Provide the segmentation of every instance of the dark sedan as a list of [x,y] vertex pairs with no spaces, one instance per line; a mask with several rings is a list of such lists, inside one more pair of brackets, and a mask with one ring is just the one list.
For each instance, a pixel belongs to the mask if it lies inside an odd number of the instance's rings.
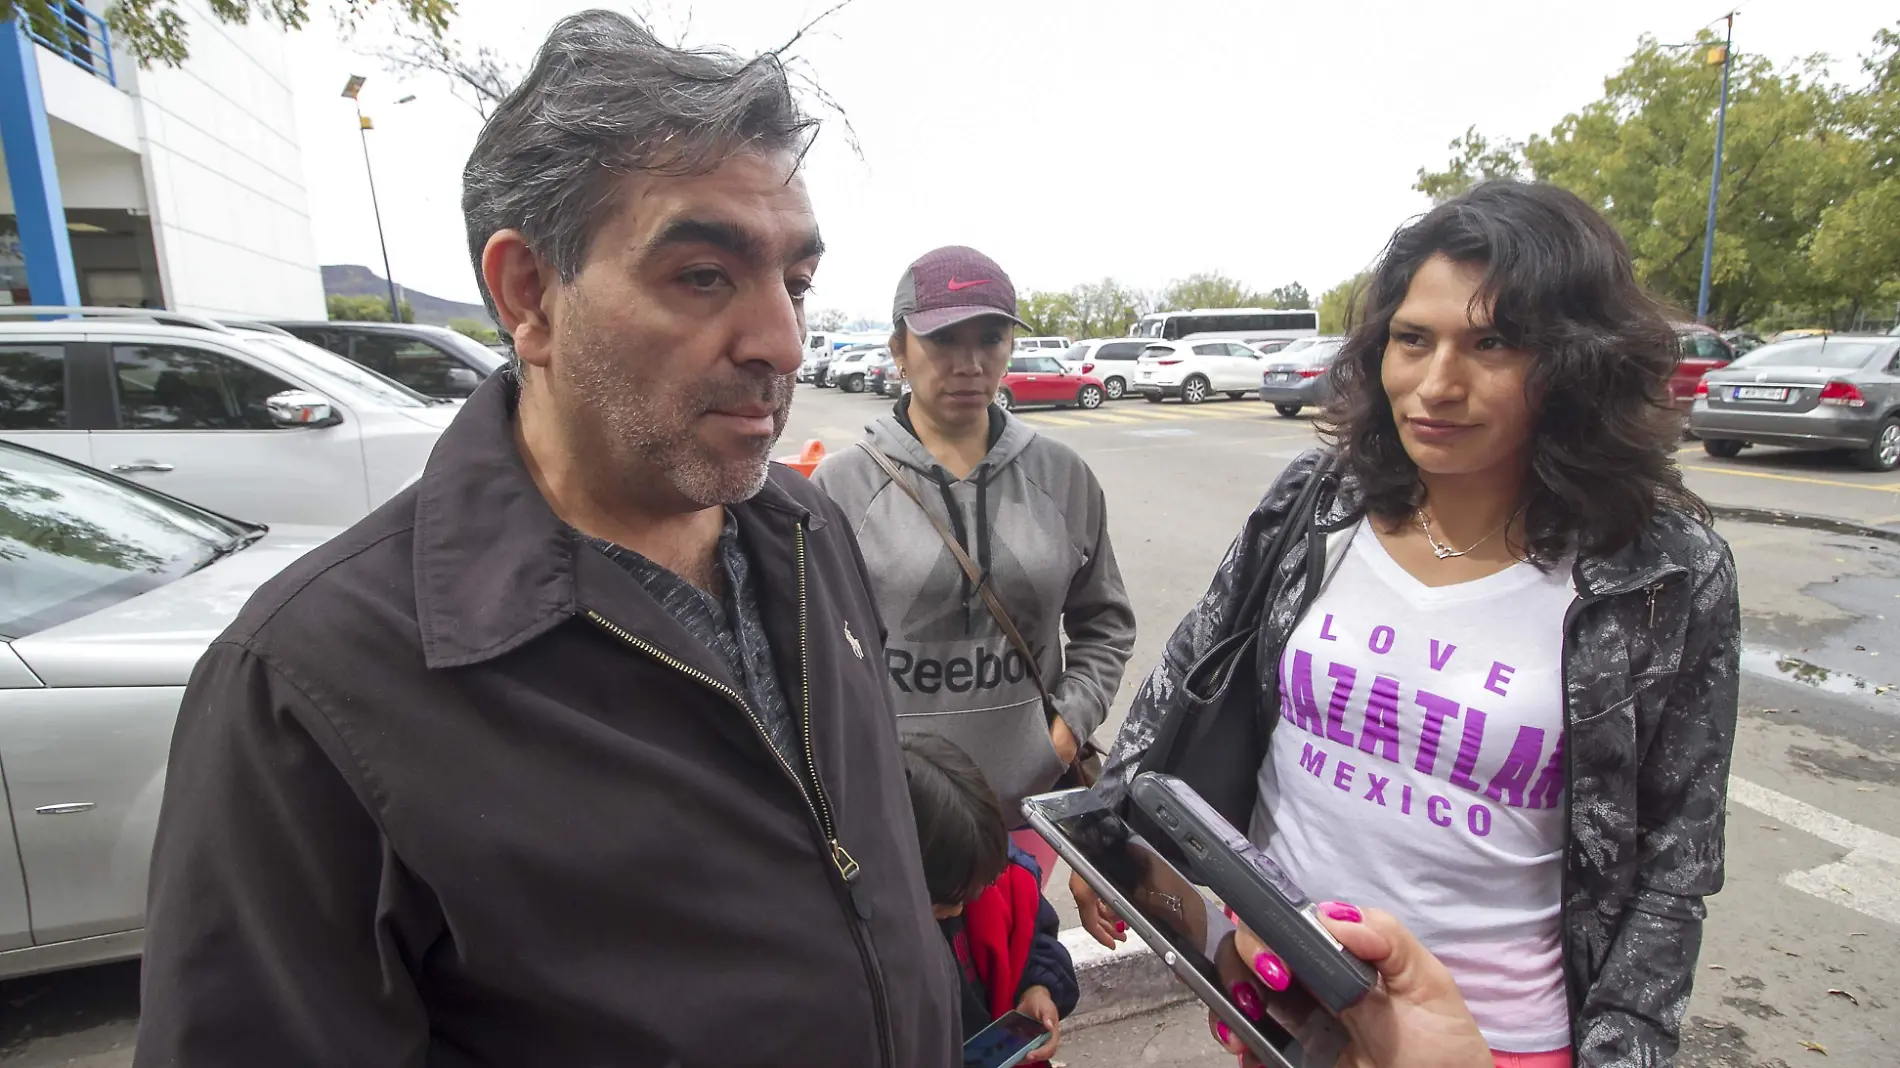
[[1858,463],[1868,470],[1890,471],[1900,466],[1900,338],[1847,336],[1807,337],[1766,345],[1703,377],[1696,390],[1689,426],[1711,456],[1729,458],[1754,444],[1800,448],[1851,450]]

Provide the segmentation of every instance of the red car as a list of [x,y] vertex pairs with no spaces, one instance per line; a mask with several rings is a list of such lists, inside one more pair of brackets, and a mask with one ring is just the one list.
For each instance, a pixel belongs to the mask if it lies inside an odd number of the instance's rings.
[[1733,346],[1712,328],[1695,323],[1677,323],[1675,327],[1680,347],[1680,359],[1671,379],[1670,386],[1672,406],[1686,412],[1693,405],[1697,384],[1707,372],[1727,366],[1738,355]]
[[1054,356],[1038,356],[1014,355],[995,398],[996,405],[1008,411],[1024,405],[1048,405],[1094,409],[1102,404],[1106,395],[1102,381],[1097,376],[1066,372]]

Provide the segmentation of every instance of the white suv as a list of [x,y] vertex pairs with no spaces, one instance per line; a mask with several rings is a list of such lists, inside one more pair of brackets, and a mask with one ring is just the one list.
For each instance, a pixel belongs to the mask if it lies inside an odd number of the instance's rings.
[[1028,355],[1040,355],[1057,356],[1061,351],[1072,347],[1073,343],[1068,337],[1046,336],[1025,336],[1014,339],[1013,354],[1017,356]]
[[458,406],[434,401],[366,368],[273,328],[234,329],[200,317],[134,309],[0,307],[0,437],[108,471],[220,513],[267,523],[347,526],[415,479]]
[[1136,375],[1130,387],[1150,401],[1158,403],[1167,397],[1178,397],[1186,404],[1198,404],[1221,392],[1236,400],[1256,393],[1260,387],[1264,358],[1260,352],[1238,340],[1197,338],[1190,340],[1149,342],[1137,360]]
[[1102,381],[1106,397],[1116,401],[1129,393],[1138,358],[1150,342],[1146,339],[1122,337],[1082,341],[1064,351],[1059,358],[1065,371],[1072,374],[1093,375]]

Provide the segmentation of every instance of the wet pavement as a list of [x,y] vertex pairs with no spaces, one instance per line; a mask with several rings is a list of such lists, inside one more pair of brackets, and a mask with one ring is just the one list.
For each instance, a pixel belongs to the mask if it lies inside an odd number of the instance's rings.
[[[1718,523],[1740,566],[1747,648],[1729,813],[1727,888],[1711,901],[1696,989],[1685,1026],[1684,1068],[1875,1067],[1900,1063],[1900,854],[1900,543],[1887,537],[1729,519]],[[1196,409],[1135,403],[1087,413],[1030,414],[1029,420],[1088,458],[1108,493],[1113,537],[1142,627],[1130,671],[1103,737],[1107,738],[1174,623],[1200,594],[1215,563],[1277,469],[1313,440],[1307,422],[1277,418],[1255,402],[1215,403]],[[0,984],[0,1062],[25,1068],[127,1066],[137,1009],[137,966],[126,964]],[[1691,443],[1681,455],[1692,486],[1716,505],[1798,511],[1900,531],[1900,474],[1870,476],[1828,459],[1754,449],[1736,461],[1710,461]],[[1058,1058],[1070,1065],[1232,1065],[1208,1044],[1203,1011],[1189,1005],[1072,1034]],[[869,398],[801,388],[787,443],[815,436],[841,448],[885,406]],[[1074,908],[1059,890],[1051,895],[1071,926]]]

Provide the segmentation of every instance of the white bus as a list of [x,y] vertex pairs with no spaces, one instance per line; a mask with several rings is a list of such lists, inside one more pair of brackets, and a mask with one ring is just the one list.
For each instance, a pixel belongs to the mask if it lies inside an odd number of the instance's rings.
[[1317,312],[1313,310],[1277,310],[1253,308],[1232,308],[1161,312],[1144,315],[1130,330],[1130,336],[1175,340],[1196,335],[1213,335],[1250,341],[1280,338],[1296,338],[1318,336]]

